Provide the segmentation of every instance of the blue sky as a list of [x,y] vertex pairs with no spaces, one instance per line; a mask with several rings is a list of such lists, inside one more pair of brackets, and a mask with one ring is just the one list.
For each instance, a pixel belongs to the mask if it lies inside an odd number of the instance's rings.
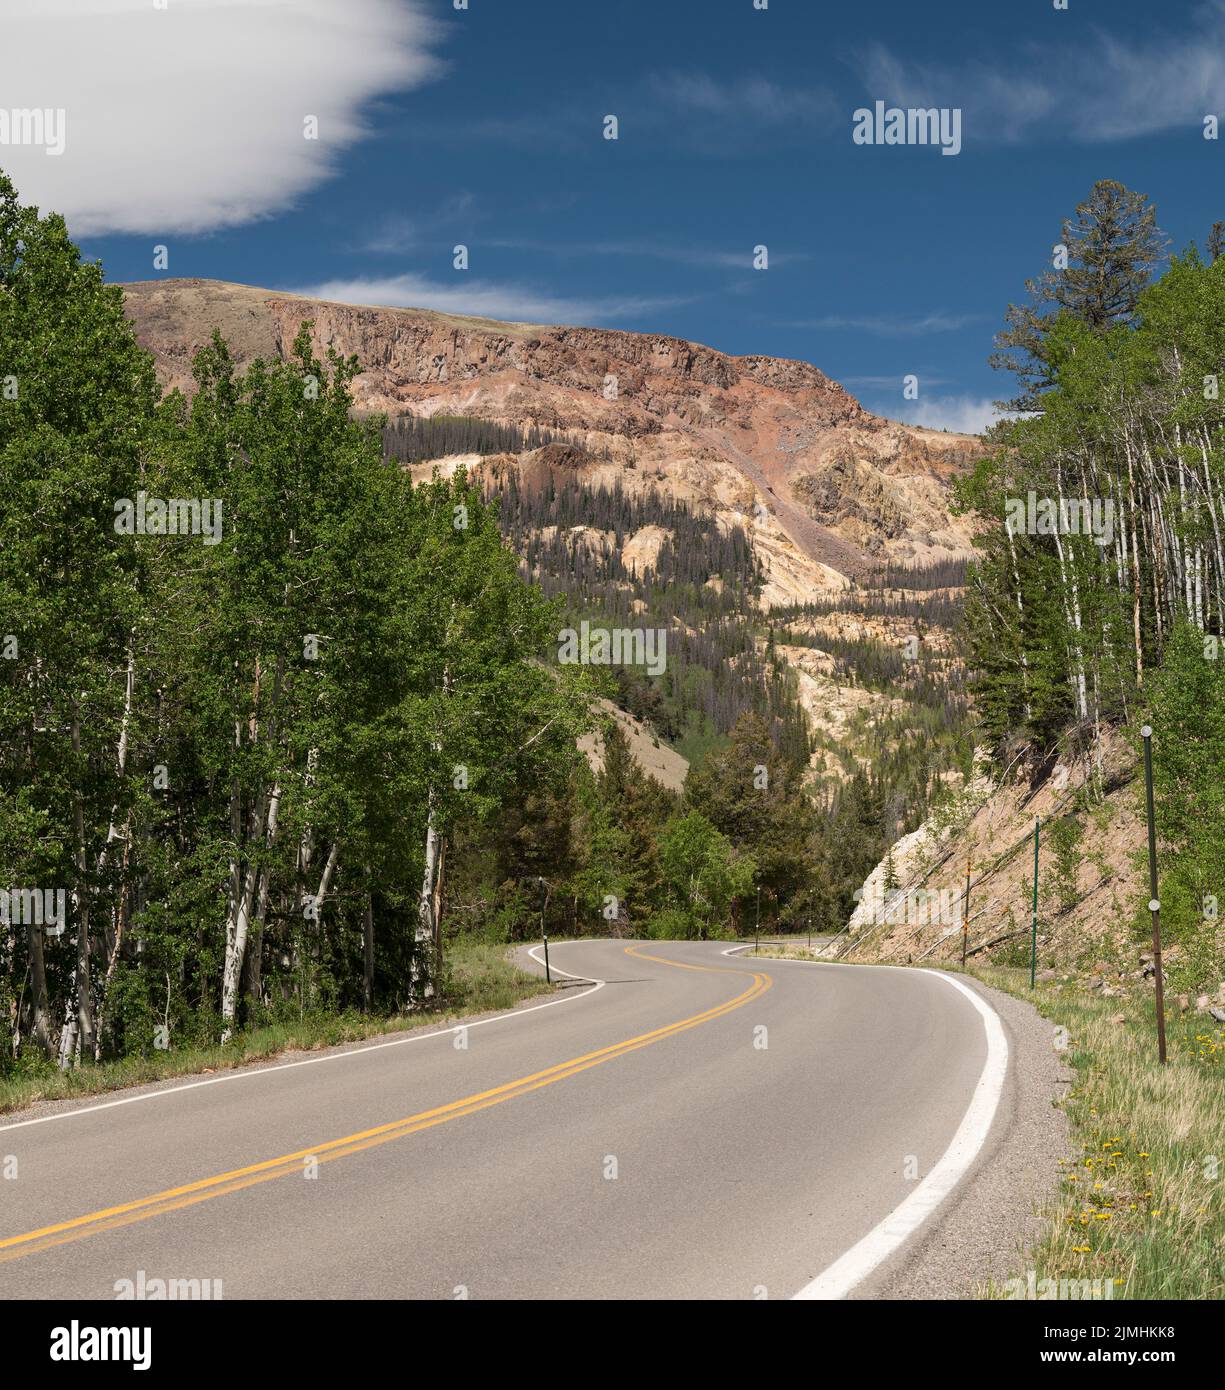
[[[69,148],[62,161],[0,148],[0,162],[42,205],[63,207],[87,254],[103,258],[109,279],[152,279],[154,244],[169,248],[168,275],[214,277],[365,302],[410,304],[534,321],[585,323],[675,334],[725,350],[810,359],[880,413],[948,427],[980,427],[1009,386],[985,365],[1005,305],[1047,262],[1061,223],[1098,177],[1116,178],[1149,194],[1176,250],[1225,217],[1225,143],[1203,139],[1203,118],[1225,108],[1225,2],[1073,0],[1061,11],[1049,0],[857,0],[855,4],[770,0],[764,12],[747,0],[473,0],[465,12],[446,0],[294,0],[287,5],[177,0],[155,17],[147,0],[109,0],[119,68],[85,95],[68,92]],[[26,100],[57,104],[56,81],[31,77],[73,64],[63,39],[73,25],[83,65],[104,39],[87,0],[11,0],[28,31],[21,64],[5,59]],[[874,102],[960,108],[964,146],[954,158],[928,146],[860,146],[851,141],[853,111]],[[320,114],[320,140],[302,139],[301,112]],[[902,400],[902,376],[919,376],[919,401]],[[469,246],[469,270],[452,268],[455,244]],[[752,269],[755,245],[768,246],[769,270]],[[605,115],[618,116],[619,139],[603,139]]]

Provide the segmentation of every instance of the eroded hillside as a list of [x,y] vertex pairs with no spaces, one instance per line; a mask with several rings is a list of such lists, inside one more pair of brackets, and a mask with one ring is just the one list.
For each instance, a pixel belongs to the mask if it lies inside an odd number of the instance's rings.
[[610,330],[503,323],[434,312],[325,302],[222,282],[195,279],[143,282],[124,286],[128,313],[166,384],[191,390],[191,357],[219,329],[240,364],[287,354],[302,321],[313,321],[314,349],[356,356],[364,369],[353,385],[356,403],[363,411],[468,416],[562,434],[579,445],[575,464],[593,484],[619,476],[627,489],[655,486],[680,499],[703,503],[728,520],[749,518],[767,578],[763,604],[794,604],[868,573],[885,560],[925,563],[969,554],[970,532],[947,508],[949,482],[977,450],[972,438],[901,425],[871,414],[839,385],[809,363],[761,356],[734,357],[673,337]]

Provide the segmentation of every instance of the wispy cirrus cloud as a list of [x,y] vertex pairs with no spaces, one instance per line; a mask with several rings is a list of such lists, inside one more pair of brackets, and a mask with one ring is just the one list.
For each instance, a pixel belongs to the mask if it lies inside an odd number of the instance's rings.
[[[66,215],[73,234],[200,232],[239,225],[285,209],[337,171],[342,153],[367,134],[367,107],[376,96],[417,86],[440,70],[433,52],[440,30],[415,0],[346,0],[341,17],[334,0],[181,0],[160,9],[147,0],[5,0],[0,58],[0,88],[7,106],[66,111],[65,153],[50,159],[40,147],[4,147],[3,163],[26,199]],[[318,119],[318,139],[304,138],[308,116]]]
[[773,141],[810,139],[815,127],[835,131],[843,109],[829,88],[785,84],[754,74],[725,79],[700,71],[652,72],[626,86],[620,97],[606,98],[598,104],[567,98],[526,111],[458,118],[448,112],[445,119],[413,123],[401,132],[407,139],[460,146],[491,145],[568,154],[604,144],[604,116],[616,115],[619,125],[618,142],[607,142],[614,150],[648,143],[651,148],[679,146],[694,154],[726,155],[752,147],[765,131]]
[[[904,375],[901,371],[890,374],[854,375],[844,375],[835,373],[836,378],[843,386],[859,388],[891,388],[901,392]],[[922,371],[920,377],[925,386],[948,385],[952,379],[933,375]]]
[[950,314],[943,311],[936,311],[918,316],[878,315],[827,315],[812,319],[793,321],[787,327],[827,331],[861,332],[883,337],[918,337],[931,334],[957,331],[982,320],[980,315]]
[[831,92],[819,87],[787,87],[761,75],[748,75],[727,80],[697,71],[673,71],[654,74],[649,83],[652,94],[661,104],[701,115],[739,120],[747,119],[765,125],[832,120],[837,116],[838,106]]
[[401,254],[417,250],[450,232],[458,235],[461,228],[466,236],[481,219],[475,196],[470,191],[451,196],[427,213],[410,215],[394,214],[385,216],[378,220],[354,249],[373,254]]
[[[754,248],[750,246],[734,250],[726,250],[634,240],[614,240],[582,241],[559,237],[552,241],[519,238],[486,240],[484,244],[496,248],[544,253],[554,257],[581,258],[616,257],[654,259],[699,268],[753,270]],[[774,267],[811,260],[811,253],[778,251],[770,250],[770,266]]]
[[1197,8],[1184,28],[1134,39],[1096,28],[1082,41],[1027,45],[1008,62],[994,58],[951,65],[921,63],[901,58],[883,44],[871,45],[858,56],[857,66],[869,95],[902,106],[952,106],[964,109],[966,139],[1021,142],[1052,130],[1083,143],[1113,142],[1201,124],[1205,115],[1220,114],[1225,97],[1225,0],[1210,0]]
[[441,282],[413,273],[387,277],[366,277],[333,280],[307,287],[296,287],[289,292],[314,298],[362,305],[421,308],[462,315],[533,324],[580,324],[595,325],[635,318],[689,302],[682,297],[610,296],[561,296],[520,284],[475,280],[463,275],[454,284]]

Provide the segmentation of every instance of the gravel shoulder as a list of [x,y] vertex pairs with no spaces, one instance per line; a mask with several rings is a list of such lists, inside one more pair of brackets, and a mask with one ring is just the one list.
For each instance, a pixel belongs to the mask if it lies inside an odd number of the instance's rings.
[[1056,1192],[1060,1175],[1058,1163],[1069,1151],[1069,1124],[1058,1103],[1075,1077],[1054,1049],[1052,1027],[1029,1003],[989,987],[968,976],[958,976],[992,1005],[1002,1022],[1011,1053],[1007,1081],[989,1137],[972,1170],[945,1203],[939,1216],[928,1223],[913,1241],[854,1290],[853,1299],[970,1299],[981,1296],[988,1280],[1003,1281],[1027,1269],[1027,1251],[1046,1231],[1042,1207]]

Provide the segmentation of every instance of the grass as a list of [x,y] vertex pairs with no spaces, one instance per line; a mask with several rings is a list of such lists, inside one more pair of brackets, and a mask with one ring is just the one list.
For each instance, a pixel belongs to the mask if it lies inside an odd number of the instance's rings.
[[391,1033],[436,1026],[458,1018],[506,1009],[550,989],[544,980],[522,971],[509,960],[506,946],[476,941],[461,941],[447,945],[448,980],[442,1007],[425,1014],[374,1016],[351,1011],[338,1014],[318,1013],[237,1033],[226,1045],[195,1046],[81,1066],[63,1073],[47,1062],[0,1079],[0,1115],[40,1101],[82,1097],[185,1075],[214,1073],[264,1061],[291,1051],[312,1051]]
[[[1046,1235],[1029,1257],[1038,1279],[1111,1279],[1115,1298],[1204,1300],[1225,1298],[1225,1030],[1204,1015],[1167,1010],[1168,1065],[1158,1063],[1155,1008],[1151,996],[1103,999],[1079,993],[1073,983],[1041,982],[1031,994],[1027,970],[982,968],[972,972],[983,982],[1033,1002],[1041,1014],[1067,1033],[1065,1058],[1077,1077],[1064,1105],[1070,1121],[1073,1150],[1052,1178],[1058,1187],[1044,1214],[1050,1219]],[[1001,1287],[988,1287],[987,1296],[1003,1296]]]
[[794,944],[763,943],[758,951],[753,951],[751,938],[748,942],[750,949],[743,953],[748,958],[763,958],[794,959],[834,963],[820,952],[835,939],[833,935],[814,935],[811,951],[806,944]]

